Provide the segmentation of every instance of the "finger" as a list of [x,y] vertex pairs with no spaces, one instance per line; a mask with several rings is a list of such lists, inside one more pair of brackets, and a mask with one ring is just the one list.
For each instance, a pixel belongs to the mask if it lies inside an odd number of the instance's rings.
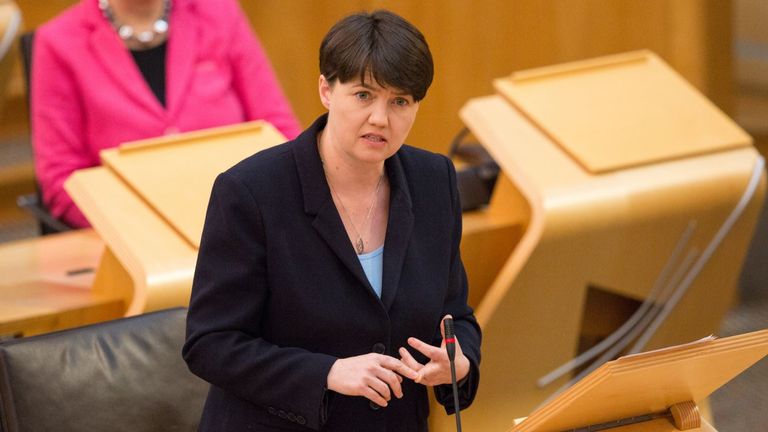
[[437,347],[428,344],[414,337],[410,337],[408,340],[408,344],[415,349],[424,355],[431,359],[439,358],[440,354],[444,354],[444,351]]
[[416,361],[414,357],[410,353],[408,350],[402,347],[398,350],[401,356],[401,360],[404,364],[412,369],[417,372],[424,366]]
[[387,369],[391,370],[400,374],[408,378],[413,379],[417,376],[417,371],[404,362],[393,357],[386,357],[380,362],[381,366]]
[[386,400],[376,391],[370,387],[366,387],[361,393],[362,396],[382,407],[386,407],[388,404]]
[[385,381],[375,375],[373,376],[368,376],[364,381],[368,386],[370,388],[380,395],[385,401],[391,400],[391,395],[390,388]]
[[460,356],[463,355],[463,351],[461,348],[460,342],[459,341],[458,336],[454,336],[454,342],[455,346],[456,356]]
[[402,388],[398,379],[399,375],[395,373],[388,370],[382,370],[386,373],[384,377],[380,377],[388,386],[391,393],[397,398],[402,398],[403,395]]
[[[402,397],[402,388],[401,390],[399,375],[391,370],[382,365],[375,373],[376,377],[387,385],[387,390],[395,395],[395,397],[400,398]],[[391,396],[382,394],[387,400],[391,399]],[[395,360],[396,364],[401,362]]]
[[440,371],[440,367],[435,362],[431,362],[419,371],[420,376],[417,382],[421,384],[430,386],[436,383],[435,377],[439,375]]

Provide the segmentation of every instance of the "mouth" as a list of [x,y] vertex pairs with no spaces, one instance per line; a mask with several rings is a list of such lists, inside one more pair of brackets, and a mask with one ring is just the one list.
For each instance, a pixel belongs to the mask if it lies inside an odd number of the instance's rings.
[[375,143],[382,143],[382,144],[387,142],[386,138],[380,135],[370,133],[372,134],[366,134],[362,135],[362,138],[370,142]]

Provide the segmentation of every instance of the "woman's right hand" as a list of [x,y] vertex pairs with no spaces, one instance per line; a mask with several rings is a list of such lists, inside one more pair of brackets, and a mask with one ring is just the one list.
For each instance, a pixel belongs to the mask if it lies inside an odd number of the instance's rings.
[[416,379],[418,373],[396,358],[381,354],[371,353],[363,355],[341,359],[337,360],[330,369],[327,380],[327,388],[338,393],[351,396],[362,396],[385,408],[393,393],[396,398],[402,398],[403,394],[401,386],[402,378]]

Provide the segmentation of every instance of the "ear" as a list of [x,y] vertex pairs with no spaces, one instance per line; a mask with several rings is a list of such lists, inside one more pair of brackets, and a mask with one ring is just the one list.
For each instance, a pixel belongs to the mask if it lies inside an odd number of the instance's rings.
[[319,77],[319,83],[318,85],[320,100],[322,104],[326,109],[330,109],[330,99],[332,91],[332,86],[322,74]]

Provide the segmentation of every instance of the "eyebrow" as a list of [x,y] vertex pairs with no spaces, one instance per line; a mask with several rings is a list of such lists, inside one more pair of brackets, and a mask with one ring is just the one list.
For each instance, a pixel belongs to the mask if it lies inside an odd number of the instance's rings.
[[[368,84],[364,82],[361,82],[356,85],[369,90],[376,90],[380,88],[385,88],[382,86],[373,86]],[[408,96],[412,97],[412,95],[411,94],[401,90],[393,92],[398,96]]]
[[379,88],[384,88],[380,86],[378,87],[370,85],[364,82],[360,82],[356,84],[358,85],[357,86],[370,90],[376,90]]

